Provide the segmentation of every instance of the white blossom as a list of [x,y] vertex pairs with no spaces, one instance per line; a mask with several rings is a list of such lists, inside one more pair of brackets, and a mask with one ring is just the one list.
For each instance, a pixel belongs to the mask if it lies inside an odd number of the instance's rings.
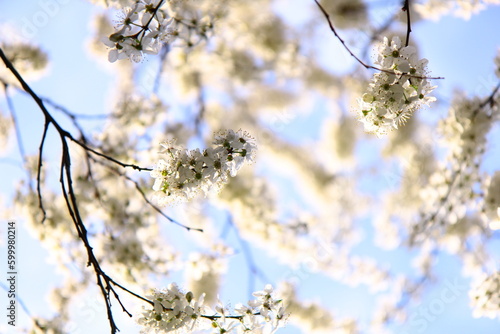
[[475,317],[479,317],[500,318],[500,272],[497,272],[484,278],[478,283],[475,286],[470,292],[471,305],[473,308],[473,314]]
[[140,62],[146,54],[157,55],[163,45],[179,40],[190,48],[208,37],[206,33],[214,27],[211,18],[207,16],[200,18],[198,11],[195,6],[185,6],[184,1],[152,0],[136,0],[132,6],[123,8],[116,21],[116,31],[101,41],[110,48],[108,59],[111,62],[128,58],[135,62]]
[[273,289],[270,285],[266,285],[265,289],[254,293],[256,299],[248,301],[248,305],[238,304],[234,310],[235,314],[231,314],[231,309],[219,300],[213,310],[204,303],[204,294],[197,300],[191,292],[183,293],[176,284],[170,284],[167,288],[160,290],[154,290],[147,298],[152,304],[148,307],[143,307],[142,315],[136,320],[142,327],[141,333],[186,333],[195,327],[201,330],[216,329],[218,333],[272,333],[278,328],[284,325],[286,316],[282,301],[274,298]]
[[212,190],[219,190],[227,181],[229,176],[235,176],[244,163],[254,162],[256,148],[255,140],[247,133],[243,131],[224,130],[214,134],[213,147],[200,151],[199,149],[189,150],[176,146],[171,141],[160,144],[165,148],[162,152],[166,157],[158,161],[151,173],[151,177],[156,178],[152,189],[155,190],[154,199],[161,207],[169,204],[188,201],[200,194],[207,194]]
[[386,36],[378,49],[378,57],[375,63],[382,71],[374,75],[366,93],[358,101],[357,117],[364,125],[365,131],[382,136],[404,124],[415,111],[435,100],[435,98],[428,95],[434,88],[426,78],[427,72],[426,66],[428,61],[424,59],[418,59],[415,48],[411,46],[402,46],[401,40],[397,36],[389,40]]

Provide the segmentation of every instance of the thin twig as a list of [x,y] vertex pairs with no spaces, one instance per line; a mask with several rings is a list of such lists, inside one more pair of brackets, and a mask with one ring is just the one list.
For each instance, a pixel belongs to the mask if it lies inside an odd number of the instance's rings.
[[81,114],[72,112],[65,107],[61,105],[46,97],[40,96],[41,100],[45,103],[51,106],[55,109],[62,112],[63,113],[71,119],[73,120],[80,119],[92,120],[93,119],[105,119],[111,117],[116,117],[116,115],[112,114]]
[[23,143],[20,129],[15,110],[14,105],[10,96],[8,93],[8,88],[9,84],[3,81],[2,80],[4,88],[4,92],[7,104],[10,114],[14,127],[14,132],[15,132],[18,149],[22,160],[24,165],[24,169],[27,173],[28,185],[31,191],[33,188],[31,171],[25,151]]
[[485,107],[489,104],[491,108],[495,103],[496,103],[494,97],[495,99],[495,96],[500,89],[500,82],[499,82],[490,95],[480,104],[479,108],[474,111],[473,116],[474,117],[476,117],[480,110]]
[[43,203],[41,192],[41,176],[43,161],[43,151],[44,145],[48,130],[50,124],[47,119],[45,121],[44,128],[41,139],[39,148],[37,168],[37,194],[39,203],[39,207],[43,214],[41,222],[43,224],[46,219],[46,212],[44,208]]
[[107,276],[101,268],[99,263],[94,254],[93,249],[90,244],[87,235],[87,231],[81,217],[78,207],[77,202],[72,183],[72,178],[70,169],[71,163],[66,137],[61,134],[62,150],[63,148],[60,170],[60,180],[62,191],[68,210],[78,234],[79,237],[84,244],[87,251],[88,261],[88,266],[92,265],[96,276],[97,285],[98,285],[105,300],[108,319],[111,330],[111,334],[114,334],[119,331],[113,317],[111,307],[112,307],[109,294],[112,289],[107,281],[106,288],[101,280]]
[[[87,231],[80,214],[72,181],[71,168],[71,157],[68,145],[68,139],[76,143],[95,154],[103,156],[80,142],[74,139],[70,133],[62,128],[46,108],[43,102],[37,94],[32,90],[0,48],[0,57],[6,66],[17,79],[23,88],[33,99],[37,104],[45,117],[45,122],[39,152],[38,173],[37,178],[38,182],[37,189],[41,208],[44,215],[44,221],[46,216],[42,206],[40,185],[41,177],[42,155],[48,128],[52,124],[58,133],[60,138],[61,144],[60,183],[63,196],[70,216],[74,224],[74,226],[87,251],[88,259],[88,264],[93,266],[96,277],[97,283],[100,288],[106,303],[108,318],[112,334],[115,334],[118,330],[112,315],[110,295],[111,290],[116,298],[117,296],[109,282],[109,278],[101,268],[99,263],[94,254],[87,235]],[[130,165],[121,163],[110,157],[106,158],[125,167]],[[102,278],[106,283],[106,288],[103,283]],[[130,314],[122,305],[124,311]]]
[[149,200],[137,181],[134,180],[124,173],[122,173],[116,169],[103,163],[99,161],[94,161],[101,164],[102,164],[116,174],[120,176],[133,183],[136,189],[141,195],[145,202],[149,205],[156,211],[165,218],[172,223],[184,228],[188,231],[204,232],[203,229],[191,227],[185,225],[175,220],[167,215],[157,206]]
[[413,75],[406,73],[397,73],[393,71],[384,69],[369,65],[364,62],[349,49],[345,42],[338,34],[334,27],[329,15],[323,7],[318,1],[319,0],[314,0],[314,1],[322,12],[326,19],[329,25],[330,29],[348,52],[357,62],[367,69],[372,69],[394,75],[399,76],[405,76],[410,78],[435,80],[440,79],[445,79],[442,77],[429,77]]
[[160,60],[158,72],[156,76],[154,81],[153,90],[152,90],[154,94],[157,94],[161,83],[161,76],[164,71],[164,68],[166,63],[166,59],[168,54],[170,50],[170,46],[168,43],[164,43],[162,47],[160,53],[159,62]]
[[406,12],[407,16],[407,26],[406,39],[405,46],[408,46],[409,44],[410,36],[411,30],[412,32],[411,26],[410,11],[409,0],[405,0],[403,6],[402,10]]
[[[465,172],[464,169],[468,166],[463,164],[452,174],[451,182],[449,182],[446,194],[440,199],[439,207],[426,218],[422,223],[415,225],[409,239],[409,245],[412,246],[413,245],[418,234],[425,232],[430,226],[432,221],[437,217],[439,213],[447,202],[451,195],[455,184],[461,174]],[[479,112],[489,105],[490,107],[494,106],[495,102],[495,97],[500,89],[500,81],[490,95],[473,111],[470,120],[473,123]],[[419,225],[421,225],[419,229]]]
[[91,148],[84,143],[81,142],[71,137],[69,137],[72,141],[86,150],[96,155],[106,159],[125,168],[128,167],[135,169],[133,170],[144,171],[150,171],[153,169],[149,168],[145,168],[132,164],[124,163],[114,158],[103,153],[97,151]]
[[104,154],[97,151],[91,148],[85,144],[77,140],[67,131],[61,127],[46,108],[42,100],[29,86],[15,68],[10,61],[5,55],[2,49],[0,47],[0,57],[4,62],[7,67],[14,75],[20,83],[22,87],[33,99],[37,104],[43,113],[48,122],[53,125],[60,134],[65,137],[89,151],[97,155],[113,162],[123,167],[130,167],[136,170],[143,171],[143,170],[148,171],[152,169],[146,168],[142,168],[136,165],[124,163]]
[[[16,300],[24,311],[28,317],[32,318],[32,316],[29,310],[21,297],[17,294],[15,297]],[[7,287],[4,283],[0,281],[0,287],[7,292],[6,293],[6,294],[9,293],[10,287]]]
[[363,49],[362,56],[363,54],[363,58],[366,58],[371,44],[384,32],[386,31],[395,20],[398,14],[398,12],[396,12],[388,19],[377,29],[372,32],[370,38],[370,40]]
[[249,283],[248,292],[250,297],[255,290],[255,275],[259,276],[264,282],[269,283],[271,282],[266,276],[259,268],[254,261],[253,256],[249,247],[246,241],[242,238],[236,225],[235,224],[230,214],[227,221],[229,225],[233,228],[235,234],[242,249],[243,254],[250,270],[249,271]]
[[201,123],[203,120],[205,116],[206,110],[206,106],[204,94],[202,85],[200,81],[200,76],[198,73],[196,76],[197,96],[198,112],[195,119],[195,130],[196,132],[200,137],[201,133]]

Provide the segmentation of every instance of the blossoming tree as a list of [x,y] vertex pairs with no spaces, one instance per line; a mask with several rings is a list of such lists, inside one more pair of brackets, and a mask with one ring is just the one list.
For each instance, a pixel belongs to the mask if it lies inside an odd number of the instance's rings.
[[[468,295],[470,323],[476,326],[472,317],[500,319],[499,231],[500,227],[500,166],[497,149],[500,93],[500,52],[489,59],[492,71],[485,92],[439,92],[448,79],[421,53],[426,40],[418,38],[419,27],[431,21],[444,24],[453,16],[465,27],[476,16],[498,9],[499,0],[398,0],[382,2],[363,0],[257,1],[159,0],[92,0],[86,3],[46,0],[30,18],[0,25],[0,79],[4,88],[0,119],[4,175],[15,169],[16,184],[7,185],[1,202],[4,221],[16,219],[49,254],[52,268],[63,278],[48,292],[53,310],[50,316],[37,314],[34,299],[19,287],[18,302],[27,321],[0,330],[34,333],[84,333],[89,316],[77,323],[74,308],[83,297],[93,295],[100,301],[93,330],[100,332],[151,333],[414,333],[427,331],[448,305]],[[67,43],[82,45],[93,65],[99,66],[100,77],[73,90],[63,81],[52,91],[44,84],[58,64],[51,57],[52,52],[34,38],[52,22],[62,34],[76,5],[91,11],[91,30],[75,19],[73,30]],[[320,298],[313,299],[303,291],[315,278],[322,282]],[[449,260],[460,263],[461,281],[448,271]],[[82,52],[72,45],[59,52],[67,60]],[[353,307],[348,293],[354,293],[370,310]],[[442,290],[426,307],[422,303],[437,285]],[[41,273],[25,273],[31,285]],[[483,323],[493,334],[499,323]],[[88,95],[101,100],[103,105],[90,104]],[[335,45],[335,59],[323,60]],[[403,264],[390,263],[396,257],[404,258]],[[488,39],[500,43],[497,35]],[[78,69],[78,62],[66,65]]]

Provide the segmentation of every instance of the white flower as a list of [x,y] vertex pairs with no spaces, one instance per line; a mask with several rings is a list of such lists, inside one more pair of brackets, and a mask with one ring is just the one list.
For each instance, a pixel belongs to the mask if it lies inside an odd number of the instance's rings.
[[131,30],[133,26],[132,24],[138,19],[137,7],[137,3],[133,8],[129,7],[127,7],[123,8],[121,12],[118,15],[118,19],[119,20],[115,21],[116,26],[116,30],[117,29],[122,32]]
[[122,59],[128,58],[135,62],[140,62],[143,58],[145,54],[158,54],[161,48],[163,43],[171,42],[175,36],[173,27],[171,26],[173,21],[172,18],[167,18],[165,11],[161,8],[165,2],[164,0],[156,0],[152,1],[146,0],[142,0],[137,2],[133,8],[125,8],[120,15],[116,25],[117,31],[109,36],[109,38],[103,41],[110,48],[108,59],[111,62]]
[[395,37],[390,41],[385,37],[378,49],[379,54],[376,62],[380,67],[382,71],[373,75],[372,81],[369,85],[368,90],[358,102],[359,106],[357,113],[358,118],[364,125],[365,131],[381,136],[405,123],[412,113],[423,105],[427,105],[436,99],[427,95],[434,89],[425,77],[427,73],[426,69],[427,59],[418,60],[416,53],[416,49],[410,46],[402,46],[399,37]]
[[153,302],[152,308],[143,308],[142,314],[136,321],[144,327],[142,333],[177,330],[186,327],[193,328],[196,322],[204,311],[203,300],[203,295],[196,301],[191,292],[185,293],[181,292],[175,284],[170,284],[166,289],[160,290],[154,290],[151,295],[145,296]]
[[205,149],[202,154],[199,149],[189,151],[175,145],[173,141],[162,143],[163,150],[160,152],[166,155],[166,159],[160,159],[149,175],[156,180],[152,189],[156,191],[153,196],[158,205],[163,206],[179,202],[189,201],[200,193],[207,194],[212,190],[218,190],[228,181],[228,175],[234,176],[244,163],[253,161],[256,150],[256,145],[254,139],[241,131],[235,132],[231,130],[226,130],[215,134],[214,147]]
[[471,301],[471,305],[474,309],[473,316],[478,317],[500,318],[500,272],[497,272],[484,279],[471,290],[469,294]]
[[253,293],[257,298],[257,308],[250,305],[238,304],[235,309],[236,315],[231,315],[230,309],[219,300],[214,309],[204,306],[204,293],[197,301],[192,292],[182,293],[175,284],[170,284],[166,289],[153,291],[151,295],[146,296],[152,303],[149,308],[144,307],[142,314],[136,321],[143,326],[141,333],[154,333],[174,331],[178,333],[192,332],[195,325],[201,330],[211,330],[215,328],[219,331],[228,333],[242,330],[251,333],[272,333],[283,324],[285,316],[285,310],[281,304],[281,300],[274,300],[271,295],[273,288],[268,284],[263,291]]

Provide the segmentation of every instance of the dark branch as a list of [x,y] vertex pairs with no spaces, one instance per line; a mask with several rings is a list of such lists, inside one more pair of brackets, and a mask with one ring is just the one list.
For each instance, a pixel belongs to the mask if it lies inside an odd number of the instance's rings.
[[43,206],[43,202],[41,192],[41,171],[43,163],[43,149],[46,137],[48,130],[50,124],[46,118],[45,122],[42,137],[39,148],[38,160],[37,169],[37,194],[39,203],[39,207],[42,212],[43,215],[41,223],[43,224],[46,218],[46,212]]
[[111,307],[110,292],[118,300],[124,312],[131,316],[122,303],[111,285],[113,282],[109,276],[105,274],[93,252],[93,249],[88,239],[87,231],[79,210],[75,192],[73,186],[73,182],[71,172],[71,157],[68,143],[68,139],[76,143],[82,147],[87,151],[99,156],[107,159],[123,167],[131,167],[138,170],[149,170],[130,164],[126,164],[105,155],[92,149],[85,144],[85,138],[80,128],[84,143],[74,139],[70,133],[62,128],[52,116],[45,106],[41,98],[32,90],[0,48],[0,57],[7,67],[17,79],[23,88],[33,99],[37,104],[44,115],[45,121],[42,137],[39,149],[39,158],[37,172],[37,179],[38,183],[37,188],[39,203],[41,209],[44,215],[42,222],[46,219],[46,214],[43,208],[40,183],[41,183],[42,154],[49,126],[52,124],[58,133],[61,141],[61,149],[60,178],[61,190],[70,216],[74,224],[74,226],[87,251],[88,259],[88,266],[92,265],[96,276],[96,282],[99,287],[106,302],[108,318],[112,334],[114,334],[119,331],[114,321]]
[[161,209],[149,200],[137,181],[134,180],[127,175],[110,166],[103,164],[98,161],[95,162],[100,163],[111,170],[114,173],[120,176],[133,183],[136,189],[140,194],[146,203],[152,207],[156,211],[170,222],[182,227],[189,231],[193,230],[194,231],[203,232],[203,229],[196,228],[190,227],[178,222],[164,213]]
[[412,30],[411,27],[410,11],[409,0],[405,0],[403,6],[402,10],[406,12],[407,16],[407,28],[406,37],[405,46],[408,46],[409,44],[410,34]]
[[135,169],[133,170],[144,171],[150,171],[153,169],[149,168],[145,168],[132,164],[124,163],[112,157],[100,152],[96,151],[80,141],[73,139],[75,138],[69,137],[72,141],[86,150],[96,155],[106,159],[112,162],[125,168],[128,167]]
[[382,69],[374,66],[369,65],[364,62],[349,49],[345,42],[338,34],[334,27],[329,15],[319,2],[316,0],[314,0],[317,5],[325,17],[329,25],[330,29],[348,52],[357,62],[367,69],[372,69],[390,74],[397,75],[405,76],[410,78],[423,79],[445,79],[442,77],[427,77],[412,75],[406,73],[400,74],[395,73],[394,71]]
[[[414,245],[416,237],[426,231],[431,227],[432,223],[441,211],[448,201],[454,189],[456,181],[459,179],[460,175],[466,172],[467,165],[462,161],[459,168],[454,171],[452,175],[451,181],[449,181],[447,191],[444,197],[440,199],[438,208],[433,211],[429,216],[421,221],[421,223],[414,225],[409,238],[409,245],[412,246]],[[472,123],[479,113],[487,106],[492,107],[495,105],[495,97],[500,89],[500,81],[492,92],[472,113],[470,119]],[[489,114],[488,117],[492,117]]]

